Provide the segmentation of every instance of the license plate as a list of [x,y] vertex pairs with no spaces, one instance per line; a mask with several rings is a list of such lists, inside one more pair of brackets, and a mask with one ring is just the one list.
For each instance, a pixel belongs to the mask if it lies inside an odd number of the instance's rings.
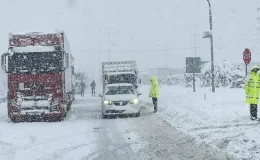
[[39,115],[39,116],[43,113],[39,112],[29,112],[26,114],[33,115]]

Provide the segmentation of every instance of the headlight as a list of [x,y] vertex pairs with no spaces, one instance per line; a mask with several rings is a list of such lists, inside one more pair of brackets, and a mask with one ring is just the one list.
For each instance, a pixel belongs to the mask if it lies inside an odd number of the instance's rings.
[[106,100],[105,99],[104,104],[108,105],[112,105],[112,101]]
[[131,102],[129,103],[134,104],[136,104],[140,101],[137,99],[133,99],[129,101]]

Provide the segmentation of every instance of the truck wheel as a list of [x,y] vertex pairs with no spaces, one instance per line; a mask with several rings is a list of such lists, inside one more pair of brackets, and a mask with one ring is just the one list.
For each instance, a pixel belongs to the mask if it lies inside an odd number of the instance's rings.
[[10,118],[11,120],[11,122],[16,123],[18,123],[17,119],[15,118]]
[[103,114],[103,111],[102,113],[102,117],[103,119],[107,119],[108,117],[108,116]]
[[71,107],[71,103],[69,103],[67,107],[67,111],[70,111]]
[[62,117],[66,117],[68,109],[65,113],[65,110],[64,113]]
[[61,116],[63,117],[59,117],[58,120],[59,121],[64,121],[64,117],[66,116]]
[[140,110],[137,114],[136,112],[136,117],[140,117]]

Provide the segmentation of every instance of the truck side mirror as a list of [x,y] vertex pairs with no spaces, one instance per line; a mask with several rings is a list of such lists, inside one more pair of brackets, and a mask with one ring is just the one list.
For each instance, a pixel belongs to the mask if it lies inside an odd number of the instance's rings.
[[7,73],[8,72],[7,61],[6,60],[9,54],[8,53],[4,53],[3,55],[2,53],[1,60],[1,66],[2,70],[3,70]]

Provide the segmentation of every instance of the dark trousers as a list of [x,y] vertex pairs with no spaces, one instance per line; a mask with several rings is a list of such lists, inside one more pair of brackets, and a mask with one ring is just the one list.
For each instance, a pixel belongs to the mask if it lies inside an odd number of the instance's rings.
[[95,88],[92,88],[92,96],[95,96]]
[[85,90],[81,91],[81,97],[84,97],[84,91]]
[[250,104],[250,113],[251,119],[252,117],[257,118],[257,105],[255,104]]
[[154,107],[154,111],[157,111],[157,104],[158,106],[157,102],[157,98],[152,98],[153,103]]

